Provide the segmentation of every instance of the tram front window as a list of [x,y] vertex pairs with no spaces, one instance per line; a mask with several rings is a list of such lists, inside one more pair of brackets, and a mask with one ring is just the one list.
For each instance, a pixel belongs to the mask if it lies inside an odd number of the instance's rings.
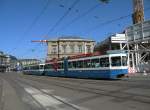
[[44,68],[44,65],[40,65],[39,68],[42,69]]
[[121,66],[121,57],[119,56],[115,57],[111,57],[111,66]]

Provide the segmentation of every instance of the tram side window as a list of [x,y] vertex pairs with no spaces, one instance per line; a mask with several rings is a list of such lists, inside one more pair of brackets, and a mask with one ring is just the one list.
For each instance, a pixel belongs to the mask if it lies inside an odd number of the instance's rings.
[[122,56],[122,66],[127,66],[127,57],[126,56]]
[[58,68],[57,66],[58,69],[63,69],[63,63],[59,63],[57,64]]
[[83,68],[83,63],[84,65],[83,61],[77,61],[77,68]]
[[91,67],[94,68],[100,67],[100,63],[99,58],[97,59],[92,59],[91,62]]
[[29,70],[29,67],[24,67],[24,70]]
[[121,66],[121,57],[119,56],[115,57],[111,57],[111,66]]
[[89,58],[88,60],[84,60],[84,67],[86,68],[90,68],[91,66],[91,60]]
[[72,62],[68,62],[68,68],[72,68],[73,66],[72,67]]
[[45,67],[45,69],[52,69],[52,65],[50,64],[46,64]]
[[39,65],[35,65],[37,66],[33,66],[33,69],[39,69]]
[[105,58],[100,58],[100,67],[109,67],[109,58],[107,57]]
[[76,61],[73,61],[72,64],[72,68],[76,68]]
[[28,67],[30,68],[31,71],[33,68],[33,66]]

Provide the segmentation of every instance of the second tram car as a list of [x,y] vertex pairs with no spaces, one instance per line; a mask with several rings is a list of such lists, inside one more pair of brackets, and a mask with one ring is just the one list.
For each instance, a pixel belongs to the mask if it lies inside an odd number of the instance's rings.
[[23,68],[23,72],[24,74],[37,75],[44,75],[44,65],[46,64],[41,64],[37,65],[34,65],[26,66]]

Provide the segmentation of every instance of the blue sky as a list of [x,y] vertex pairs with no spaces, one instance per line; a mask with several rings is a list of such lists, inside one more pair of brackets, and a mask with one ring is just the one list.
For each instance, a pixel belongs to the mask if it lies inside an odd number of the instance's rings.
[[[132,20],[130,16],[125,18],[106,25],[101,24],[117,18],[128,15],[132,13],[132,0],[110,0],[110,4],[104,4],[96,0],[79,0],[63,18],[59,23],[58,21],[76,0],[48,0],[32,0],[0,0],[0,50],[6,53],[14,55],[18,58],[45,58],[47,50],[46,44],[36,43],[32,43],[31,40],[51,39],[63,36],[73,35],[92,39],[96,41],[101,41],[113,33],[117,33],[121,32],[128,26],[132,24]],[[144,5],[145,9],[150,7],[150,0],[144,0]],[[145,18],[147,21],[150,17],[150,9],[145,12]],[[87,11],[93,7],[97,7],[89,11]],[[56,22],[58,22],[56,26]]]

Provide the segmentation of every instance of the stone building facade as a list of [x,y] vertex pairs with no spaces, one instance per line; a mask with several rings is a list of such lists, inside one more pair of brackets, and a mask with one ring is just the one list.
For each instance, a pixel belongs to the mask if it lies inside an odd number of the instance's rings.
[[20,59],[18,60],[20,64],[22,67],[31,65],[40,64],[42,62],[40,60],[36,59]]
[[7,59],[6,55],[1,51],[0,52],[0,65],[6,65]]
[[0,72],[4,72],[6,70],[7,66],[7,61],[6,63],[7,59],[7,58],[5,54],[1,51],[0,52]]
[[94,48],[95,44],[95,41],[87,39],[85,39],[77,37],[72,37],[68,36],[70,37],[61,37],[55,40],[48,40],[47,43],[48,47],[47,60],[49,60],[55,58],[62,58],[64,57],[77,55],[82,54],[93,53]]
[[11,55],[5,54],[4,52],[0,51],[0,70],[1,72],[10,71],[16,69],[16,68],[18,61],[16,57]]

